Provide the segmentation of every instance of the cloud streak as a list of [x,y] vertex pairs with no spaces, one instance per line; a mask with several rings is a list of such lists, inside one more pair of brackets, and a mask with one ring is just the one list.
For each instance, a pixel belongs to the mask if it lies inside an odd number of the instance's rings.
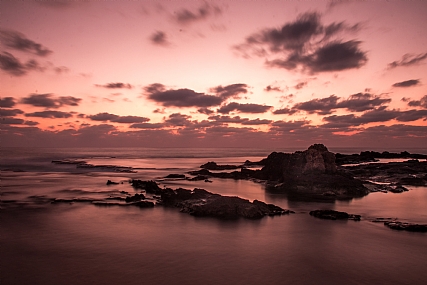
[[408,80],[400,82],[395,83],[391,86],[396,87],[410,87],[418,85],[420,82],[420,80],[418,79],[411,79],[413,80]]
[[27,38],[23,34],[16,31],[6,30],[0,30],[0,40],[4,46],[12,49],[30,53],[35,54],[39,56],[44,57],[52,53],[52,51],[42,45],[31,40]]
[[59,108],[65,105],[68,106],[78,106],[82,100],[81,98],[77,98],[72,96],[64,96],[56,97],[52,94],[50,93],[47,93],[43,94],[31,94],[28,96],[21,99],[20,103],[31,105],[36,107],[55,108]]
[[416,55],[412,54],[407,54],[403,55],[401,59],[398,61],[394,61],[388,64],[387,69],[393,69],[399,67],[406,67],[410,66],[417,65],[423,61],[427,58],[427,53],[423,53],[425,54],[420,54]]

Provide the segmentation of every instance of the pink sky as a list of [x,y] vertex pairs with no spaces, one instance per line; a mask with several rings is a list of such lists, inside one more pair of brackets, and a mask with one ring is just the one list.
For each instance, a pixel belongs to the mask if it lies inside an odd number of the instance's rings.
[[314,143],[322,143],[334,147],[347,146],[396,148],[427,146],[427,68],[427,1],[142,1],[53,1],[1,1],[0,46],[1,146],[64,146],[231,147],[305,147]]

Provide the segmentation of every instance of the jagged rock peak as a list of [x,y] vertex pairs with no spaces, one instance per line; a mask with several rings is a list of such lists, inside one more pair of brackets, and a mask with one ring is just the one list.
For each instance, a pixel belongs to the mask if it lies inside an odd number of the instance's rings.
[[315,144],[311,145],[308,149],[308,150],[313,149],[321,152],[325,152],[329,150],[328,149],[325,145],[321,144]]

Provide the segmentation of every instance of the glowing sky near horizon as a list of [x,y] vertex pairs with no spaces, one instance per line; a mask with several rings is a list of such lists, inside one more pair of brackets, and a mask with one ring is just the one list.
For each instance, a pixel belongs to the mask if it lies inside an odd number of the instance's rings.
[[305,146],[316,143],[338,146],[424,147],[427,143],[427,22],[427,1],[121,1],[53,1],[0,1],[1,16],[0,25],[1,138],[3,146],[240,146],[254,147]]

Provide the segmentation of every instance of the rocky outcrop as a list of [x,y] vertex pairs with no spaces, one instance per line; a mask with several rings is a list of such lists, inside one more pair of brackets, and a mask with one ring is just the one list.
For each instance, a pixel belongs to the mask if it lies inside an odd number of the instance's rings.
[[360,215],[350,214],[343,212],[332,210],[313,210],[315,211],[310,211],[310,215],[321,219],[340,220],[351,220],[358,221],[362,220]]
[[252,202],[248,200],[236,197],[223,196],[209,192],[203,189],[194,189],[193,191],[181,188],[174,190],[168,188],[163,190],[161,197],[162,204],[166,206],[171,206],[179,208],[181,212],[187,213],[196,216],[203,216],[214,217],[222,219],[236,219],[241,217],[249,219],[258,219],[267,215],[272,216],[292,213],[290,212],[272,204],[268,204],[256,200]]
[[373,182],[389,183],[392,185],[400,185],[423,186],[427,185],[427,161],[410,160],[405,162],[400,162],[380,163],[350,166],[343,168],[343,171],[347,172],[348,174],[361,180],[365,180]]
[[200,168],[204,169],[213,170],[227,170],[236,169],[240,168],[240,166],[234,165],[219,165],[215,162],[211,161],[213,162],[208,162],[200,166]]

